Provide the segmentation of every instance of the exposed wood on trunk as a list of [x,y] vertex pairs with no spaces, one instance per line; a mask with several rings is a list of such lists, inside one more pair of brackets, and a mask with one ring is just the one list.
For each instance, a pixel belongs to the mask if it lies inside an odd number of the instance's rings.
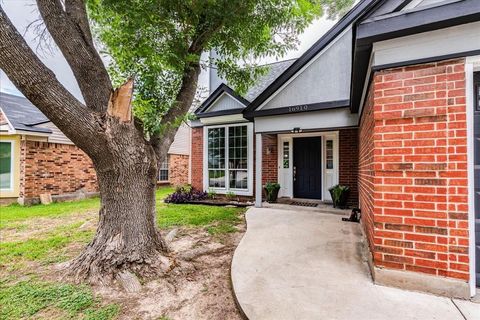
[[134,81],[133,79],[129,79],[127,82],[118,88],[111,94],[108,105],[107,112],[110,116],[117,117],[123,122],[131,122],[132,118],[132,108],[131,104],[133,95]]

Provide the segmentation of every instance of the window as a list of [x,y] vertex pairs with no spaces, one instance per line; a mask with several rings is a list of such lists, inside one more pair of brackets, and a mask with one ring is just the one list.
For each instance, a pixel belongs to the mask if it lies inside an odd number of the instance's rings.
[[333,169],[334,165],[333,160],[333,140],[326,140],[326,169]]
[[284,169],[288,169],[289,167],[289,149],[290,149],[289,145],[289,141],[284,141],[283,144],[283,167]]
[[168,155],[167,158],[160,166],[158,180],[161,181],[168,181],[169,179],[169,168]]
[[219,127],[208,128],[205,130],[207,139],[206,146],[207,180],[205,184],[207,188],[230,190],[242,194],[248,193],[251,180],[249,171],[251,164],[250,147],[252,134],[249,125],[228,125]]
[[0,190],[11,190],[13,187],[13,174],[12,170],[13,170],[12,166],[13,160],[13,146],[12,142],[8,142],[2,141],[0,144]]
[[225,132],[225,128],[220,128],[208,129],[208,167],[209,187],[220,188],[225,188]]
[[247,145],[248,143],[247,126],[236,126],[234,127],[229,127],[228,139],[229,150],[228,155],[229,185],[230,189],[248,189],[248,150]]

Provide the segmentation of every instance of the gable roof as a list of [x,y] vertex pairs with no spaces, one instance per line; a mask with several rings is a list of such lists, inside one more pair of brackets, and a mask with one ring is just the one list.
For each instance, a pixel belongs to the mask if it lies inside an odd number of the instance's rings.
[[346,14],[326,33],[298,59],[279,76],[260,94],[252,102],[245,111],[250,114],[252,112],[257,108],[274,93],[281,88],[282,85],[298,72],[311,60],[326,47],[346,29],[353,23],[354,23],[375,5],[380,1],[378,0],[362,0],[356,5]]
[[[234,114],[242,112],[245,106],[249,105],[249,101],[248,101],[239,95],[231,88],[227,84],[222,83],[199,107],[195,112],[195,115],[200,118],[203,117],[211,117],[219,115]],[[227,110],[210,112],[207,112],[209,108],[213,105],[216,100],[226,93],[231,96],[235,99],[239,101],[244,107]]]
[[51,129],[35,126],[43,123],[50,122],[48,118],[26,98],[5,93],[0,92],[0,107],[8,121],[15,130],[26,131],[40,133],[52,133]]
[[[244,97],[243,97],[238,94],[231,88],[227,85],[223,83],[205,100],[195,112],[198,117],[211,117],[220,115],[235,114],[241,113],[250,103],[253,100],[281,74],[291,65],[293,64],[296,59],[291,59],[289,60],[281,61],[263,65],[269,68],[268,69],[266,74],[258,78],[256,82],[247,92]],[[227,110],[212,112],[207,112],[210,107],[225,93],[231,96],[243,105],[244,107]]]

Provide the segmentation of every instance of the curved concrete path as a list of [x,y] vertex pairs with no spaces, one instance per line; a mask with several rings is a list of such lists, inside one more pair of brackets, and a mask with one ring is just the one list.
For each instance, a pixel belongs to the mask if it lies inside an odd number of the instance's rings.
[[[300,210],[283,210],[263,208],[250,208],[246,214],[247,224],[247,231],[235,252],[232,263],[232,280],[235,294],[240,306],[247,317],[252,320],[261,319],[294,319],[298,320],[311,319],[339,319],[372,320],[417,319],[460,320],[465,319],[450,299],[392,288],[374,285],[362,255],[362,240],[360,226],[354,223],[342,222],[339,215]],[[467,302],[465,314],[471,314],[468,320],[480,319],[480,305]]]

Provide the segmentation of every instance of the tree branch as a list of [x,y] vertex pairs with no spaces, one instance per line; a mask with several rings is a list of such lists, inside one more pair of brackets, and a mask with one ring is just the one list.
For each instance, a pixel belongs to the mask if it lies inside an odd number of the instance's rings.
[[65,12],[60,1],[61,0],[37,0],[38,8],[47,28],[72,70],[78,83],[87,106],[91,109],[101,113],[105,112],[107,107],[109,98],[112,91],[112,85],[107,71],[98,53],[93,44],[88,21],[84,0],[66,0],[65,5]]
[[[64,134],[78,146],[84,150],[91,150],[93,155],[94,149],[102,147],[101,128],[94,113],[90,111],[69,92],[56,78],[53,72],[44,65],[27,44],[23,38],[13,25],[0,5],[0,67],[19,90],[51,120]],[[98,140],[94,142],[84,138],[85,135],[98,135]]]
[[156,152],[159,163],[164,162],[168,149],[173,142],[178,128],[173,125],[179,117],[183,116],[188,112],[195,97],[198,79],[201,70],[199,62],[187,65],[186,70],[182,78],[181,87],[177,96],[176,102],[162,119],[161,124],[166,129],[162,131],[162,136],[157,136],[152,139],[152,143]]

